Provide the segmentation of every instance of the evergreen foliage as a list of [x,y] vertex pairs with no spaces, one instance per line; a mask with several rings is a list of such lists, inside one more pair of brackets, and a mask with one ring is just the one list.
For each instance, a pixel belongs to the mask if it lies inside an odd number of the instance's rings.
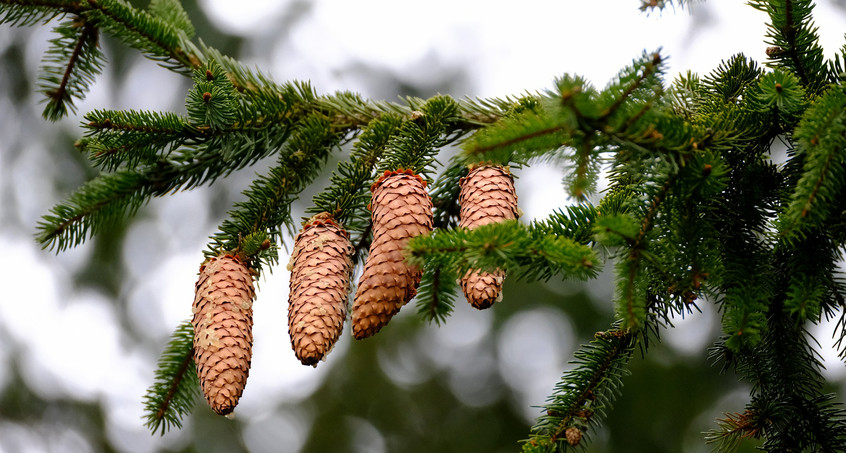
[[155,383],[149,388],[144,400],[147,427],[154,433],[160,430],[162,435],[173,427],[181,428],[183,417],[192,411],[200,396],[198,379],[193,359],[193,328],[190,320],[179,325],[174,332],[168,345],[161,355],[155,377]]
[[[671,83],[664,82],[664,55],[645,51],[600,90],[578,75],[562,74],[547,91],[502,99],[455,100],[447,95],[382,103],[348,92],[320,95],[305,82],[280,83],[193,39],[195,29],[177,0],[153,0],[145,11],[118,0],[0,0],[0,21],[18,27],[60,20],[45,58],[40,87],[48,96],[44,116],[54,121],[70,113],[101,69],[104,61],[97,44],[102,31],[192,81],[185,102],[187,113],[97,110],[84,115],[85,136],[76,144],[102,172],[49,211],[38,225],[40,244],[58,252],[77,245],[135,212],[150,199],[212,183],[270,156],[277,162],[254,180],[211,238],[205,256],[238,253],[257,272],[277,265],[276,245],[296,228],[290,205],[324,168],[331,152],[353,143],[307,214],[326,212],[349,232],[360,258],[370,243],[369,187],[383,172],[409,168],[428,182],[433,202],[435,231],[409,241],[406,259],[424,270],[417,301],[418,313],[430,322],[445,323],[455,304],[458,278],[470,269],[507,270],[509,277],[530,282],[559,278],[591,279],[603,265],[613,266],[615,278],[613,326],[576,352],[572,369],[562,374],[522,449],[526,452],[561,452],[584,446],[620,393],[635,349],[648,354],[649,340],[699,304],[717,304],[724,332],[712,349],[713,359],[751,384],[750,400],[743,413],[728,414],[707,437],[721,451],[732,451],[751,438],[765,451],[846,451],[846,416],[825,388],[820,359],[806,325],[841,314],[835,337],[846,356],[846,285],[838,267],[846,239],[846,159],[846,94],[842,68],[846,45],[833,60],[825,61],[813,20],[813,1],[755,0],[750,5],[768,14],[768,59],[764,66],[742,54],[733,55],[704,77],[687,72]],[[459,182],[471,164],[487,163],[518,167],[550,161],[568,168],[565,184],[576,203],[536,222],[505,221],[467,230],[457,228]],[[186,323],[178,328],[162,356],[156,378],[145,399],[148,427],[154,432],[179,426],[196,399],[198,383],[191,359],[191,327]],[[604,170],[610,182],[597,206],[588,202]],[[460,149],[444,166],[437,160],[441,150],[456,143]],[[663,8],[673,2],[643,1],[641,9]],[[788,149],[784,163],[773,159],[780,143]]]

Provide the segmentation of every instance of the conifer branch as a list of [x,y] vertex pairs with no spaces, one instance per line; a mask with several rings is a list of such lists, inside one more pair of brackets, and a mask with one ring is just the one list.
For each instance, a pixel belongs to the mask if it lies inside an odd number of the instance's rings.
[[637,221],[630,215],[603,216],[599,221],[597,227],[597,240],[608,246],[623,246],[627,249],[617,264],[617,293],[615,305],[618,318],[622,320],[622,328],[637,330],[646,322],[647,296],[642,259],[649,256],[647,252],[647,235],[652,229],[660,208],[676,180],[675,175],[670,175],[657,190],[651,199],[642,217]]
[[47,104],[43,112],[43,117],[54,122],[67,115],[68,111],[75,112],[74,98],[81,99],[84,95],[85,88],[103,68],[103,56],[97,47],[99,38],[98,29],[84,17],[76,16],[72,20],[62,23],[54,29],[58,36],[50,41],[51,45],[46,54],[41,72],[39,86],[47,96]]
[[725,452],[734,452],[739,448],[742,441],[748,439],[759,439],[763,436],[770,422],[766,416],[752,407],[747,407],[743,413],[725,414],[725,418],[717,420],[718,428],[706,434],[706,443],[717,444],[718,451]]
[[831,88],[806,111],[795,133],[799,146],[798,158],[804,159],[804,170],[796,185],[789,204],[777,224],[781,238],[788,240],[800,237],[808,230],[820,226],[826,222],[830,214],[828,207],[838,197],[846,179],[846,165],[840,153],[846,144],[846,93],[840,88]]
[[468,168],[461,157],[456,156],[452,158],[448,166],[433,184],[430,190],[434,211],[433,212],[434,228],[449,229],[457,226],[460,213],[460,207],[458,201],[460,190],[460,180],[468,174]]
[[40,22],[46,23],[55,18],[61,16],[68,14],[74,14],[78,15],[82,10],[82,6],[81,2],[73,0],[0,0],[0,23],[16,26],[25,26],[34,25]]
[[445,323],[447,317],[453,312],[455,297],[457,293],[459,276],[448,269],[443,267],[437,267],[427,264],[424,268],[420,286],[416,297],[417,313],[430,322],[434,322],[438,325]]
[[87,113],[84,118],[88,122],[84,125],[88,130],[87,136],[76,143],[76,147],[82,152],[87,152],[93,163],[106,171],[113,171],[119,168],[133,169],[140,164],[153,164],[158,156],[163,155],[187,143],[197,143],[205,138],[202,133],[189,125],[186,119],[172,113],[97,110]]
[[[281,153],[277,164],[266,175],[256,179],[244,193],[248,200],[235,203],[234,210],[228,211],[229,218],[221,224],[220,231],[211,237],[211,241],[205,254],[207,258],[218,255],[222,251],[238,251],[249,257],[268,250],[265,240],[274,243],[278,241],[282,232],[280,225],[286,225],[288,230],[293,230],[294,226],[290,214],[290,203],[295,200],[300,192],[319,172],[320,166],[327,158],[330,150],[338,144],[344,132],[333,129],[327,119],[317,115],[313,115],[303,120],[285,145],[285,151]],[[251,268],[260,271],[262,262],[271,265],[277,260],[274,249],[269,249],[268,253],[263,253],[251,264]]]
[[95,21],[96,25],[109,32],[129,46],[144,52],[148,58],[161,62],[164,67],[179,72],[188,73],[192,70],[200,67],[202,63],[200,56],[187,52],[184,48],[187,43],[187,36],[182,35],[168,23],[161,19],[153,16],[145,11],[136,9],[120,0],[87,0],[86,16]]
[[68,103],[72,109],[71,96],[68,91],[68,87],[75,67],[79,62],[85,47],[96,47],[97,38],[97,29],[84,20],[75,46],[69,56],[69,60],[61,80],[55,89],[49,90],[46,93],[50,99],[48,105],[44,112],[44,116],[49,119],[54,121],[66,115],[67,108],[64,104]]
[[[827,451],[839,451],[846,448],[846,413],[832,405],[830,396],[822,394],[822,378],[818,372],[822,365],[816,353],[806,340],[809,335],[795,319],[780,310],[772,310],[765,340],[760,343],[755,354],[764,360],[748,360],[749,365],[763,367],[746,374],[760,394],[760,400],[778,402],[768,415],[773,429],[768,434],[764,447],[774,451],[798,451],[814,447]],[[789,426],[798,431],[784,429]]]
[[545,413],[538,418],[532,428],[532,437],[523,444],[523,453],[547,453],[568,451],[572,447],[579,447],[594,426],[600,422],[620,391],[622,377],[629,373],[626,366],[634,351],[638,336],[629,331],[621,329],[616,324],[611,330],[597,333],[591,343],[583,346],[575,353],[575,358],[572,362],[576,367],[564,373],[548,402],[543,406]]
[[403,118],[399,115],[387,113],[372,121],[363,129],[354,145],[349,161],[340,163],[337,170],[330,179],[331,186],[313,198],[313,206],[305,212],[311,215],[326,211],[340,224],[353,231],[362,230],[371,221],[367,208],[370,198],[367,190],[375,178],[375,168],[390,142],[403,123]]
[[36,239],[46,248],[60,251],[79,244],[119,218],[131,216],[152,197],[188,189],[212,182],[258,160],[278,148],[288,136],[288,128],[277,125],[274,132],[262,130],[236,133],[231,131],[213,136],[199,146],[181,149],[177,155],[135,169],[103,174],[85,184],[70,196],[66,202],[56,205],[39,223],[38,228],[41,232]]
[[182,428],[182,418],[190,412],[199,396],[199,384],[193,360],[193,327],[189,320],[181,324],[174,332],[166,348],[163,352],[159,360],[154,383],[148,390],[144,398],[146,426],[154,433],[160,429],[162,435],[173,427]]
[[449,138],[450,133],[461,135],[461,131],[450,127],[458,118],[458,106],[452,98],[445,96],[435,96],[427,101],[418,113],[412,112],[411,121],[405,122],[388,146],[392,152],[381,160],[377,166],[378,172],[391,171],[399,169],[408,169],[428,180],[435,160],[435,156],[441,147],[455,139],[455,137]]
[[[432,186],[436,232],[409,241],[408,260],[424,269],[417,308],[428,320],[442,323],[453,308],[457,277],[472,269],[507,269],[515,278],[533,281],[557,277],[590,278],[599,266],[593,243],[618,248],[616,309],[618,322],[576,353],[576,367],[563,375],[523,451],[563,451],[581,444],[614,400],[636,345],[646,352],[649,335],[705,292],[719,303],[726,336],[716,350],[752,384],[752,400],[741,414],[727,415],[712,437],[728,449],[747,436],[763,438],[763,448],[773,451],[846,451],[846,416],[823,391],[824,383],[805,325],[844,310],[846,289],[838,269],[846,228],[843,199],[846,163],[841,154],[846,145],[846,92],[838,85],[828,87],[841,61],[824,64],[809,0],[754,0],[750,4],[769,13],[770,70],[739,54],[702,79],[689,73],[666,92],[660,53],[644,53],[600,91],[580,77],[563,75],[548,92],[501,99],[403,98],[398,102],[373,101],[347,91],[319,97],[308,83],[279,83],[200,42],[193,44],[194,27],[177,0],[153,0],[146,12],[121,1],[0,0],[0,23],[30,25],[68,15],[45,58],[42,86],[49,100],[44,116],[59,118],[72,108],[103,65],[96,41],[101,30],[170,69],[191,76],[194,83],[186,96],[186,114],[102,110],[86,114],[87,134],[77,144],[103,172],[42,218],[39,239],[45,247],[62,251],[136,211],[151,198],[206,184],[274,154],[278,164],[254,181],[211,239],[206,256],[226,250],[251,258],[253,268],[277,263],[272,243],[293,226],[289,205],[320,171],[332,149],[356,138],[350,157],[341,163],[309,212],[328,212],[356,235],[356,252],[363,253],[371,239],[366,188],[384,170],[409,169],[431,180],[439,148],[462,140],[463,152],[451,161]],[[611,156],[611,188],[597,208],[582,203],[525,226],[513,220],[470,230],[451,230],[458,215],[458,186],[469,165],[484,162],[519,166],[541,158],[570,165],[567,183],[572,195],[583,196],[596,182],[601,156]],[[155,432],[179,425],[196,397],[189,323],[179,327],[160,362],[155,382],[146,396],[147,425]],[[788,162],[776,166],[769,157],[776,136],[788,146]],[[835,334],[846,339],[846,314],[842,314]],[[643,8],[685,2],[650,1]]]
[[[660,54],[656,52],[651,55],[651,59],[642,65],[642,69],[636,64],[631,69],[634,73],[634,79],[623,87],[622,92],[615,96],[612,104],[604,108],[599,114],[597,119],[601,121],[606,119],[615,114],[627,100],[629,100],[636,91],[644,86],[645,82],[654,76],[658,71],[662,60]],[[628,77],[620,76],[621,81],[625,81]],[[628,68],[623,73],[627,72]]]
[[768,42],[771,46],[767,51],[768,57],[777,65],[783,66],[794,72],[808,92],[819,93],[824,89],[829,77],[823,56],[823,50],[819,44],[819,39],[816,26],[813,25],[812,16],[814,5],[811,0],[756,0],[748,2],[755,8],[765,12],[771,17],[768,26]]
[[411,264],[422,266],[427,263],[435,268],[448,268],[453,275],[464,275],[469,269],[478,269],[489,272],[501,268],[518,279],[534,280],[546,280],[555,275],[571,278],[585,279],[596,275],[598,261],[590,248],[566,237],[544,234],[542,229],[531,226],[525,226],[516,221],[503,221],[482,226],[472,230],[462,229],[447,231],[436,231],[429,235],[412,238],[407,247],[408,259]]

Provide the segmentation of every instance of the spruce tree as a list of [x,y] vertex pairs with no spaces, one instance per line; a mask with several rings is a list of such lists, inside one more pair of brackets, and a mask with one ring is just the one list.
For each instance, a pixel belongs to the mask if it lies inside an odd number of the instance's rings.
[[[463,278],[479,272],[492,282],[478,290],[497,292],[503,278],[534,282],[560,278],[592,279],[604,265],[615,271],[614,318],[575,354],[575,362],[556,385],[522,446],[524,452],[566,451],[585,446],[620,393],[633,355],[646,353],[673,319],[706,303],[718,306],[723,329],[710,351],[715,363],[749,383],[751,394],[744,411],[718,420],[704,439],[720,451],[732,451],[749,438],[765,451],[846,451],[846,419],[826,385],[808,325],[839,316],[835,337],[844,357],[846,285],[838,269],[846,236],[846,75],[846,44],[832,60],[825,60],[812,17],[814,2],[794,0],[752,0],[749,5],[768,14],[767,59],[763,63],[741,54],[731,55],[708,75],[686,74],[665,82],[665,54],[646,50],[602,89],[572,73],[558,76],[547,91],[499,99],[405,98],[400,102],[370,100],[349,92],[322,94],[305,82],[279,83],[202,43],[178,0],[152,0],[145,10],[119,0],[0,0],[0,21],[17,27],[57,22],[39,84],[47,99],[43,117],[53,121],[68,115],[106,64],[97,42],[104,33],[193,82],[184,99],[187,113],[105,110],[87,112],[78,146],[100,173],[43,216],[36,237],[43,247],[58,252],[77,246],[155,198],[213,183],[270,156],[277,163],[256,179],[222,221],[197,264],[205,266],[222,257],[238,264],[237,271],[214,273],[214,290],[205,289],[205,273],[196,284],[203,307],[192,313],[202,332],[188,320],[176,328],[145,398],[148,426],[154,433],[181,426],[182,418],[199,402],[201,373],[194,362],[200,348],[207,352],[223,393],[237,368],[238,395],[223,395],[235,405],[249,370],[248,353],[229,364],[227,349],[250,350],[251,334],[228,335],[233,312],[250,310],[251,297],[233,295],[279,264],[278,243],[305,225],[291,215],[290,203],[322,172],[331,173],[330,186],[314,197],[308,213],[332,228],[333,240],[314,230],[298,251],[322,250],[326,241],[349,240],[340,248],[358,267],[373,259],[365,283],[377,306],[366,313],[380,318],[375,334],[413,297],[420,316],[437,323],[448,322]],[[506,171],[546,160],[565,162],[571,168],[565,184],[576,203],[531,223],[514,218],[520,211],[503,201],[513,195]],[[331,336],[324,306],[315,301],[290,327],[306,345]],[[355,290],[348,267],[317,269],[321,260],[311,260],[306,267],[332,277],[333,291]],[[465,183],[472,169],[501,168],[496,189]],[[611,182],[598,204],[587,201],[603,171]],[[473,189],[492,193],[473,208],[464,204]],[[462,150],[447,162],[438,161],[439,151],[452,144]],[[318,281],[297,295],[328,298]],[[643,1],[641,9],[663,8],[671,2]],[[785,162],[772,160],[775,148],[787,146]],[[329,156],[344,153],[336,168],[326,167]],[[471,225],[462,220],[463,211],[479,213]]]

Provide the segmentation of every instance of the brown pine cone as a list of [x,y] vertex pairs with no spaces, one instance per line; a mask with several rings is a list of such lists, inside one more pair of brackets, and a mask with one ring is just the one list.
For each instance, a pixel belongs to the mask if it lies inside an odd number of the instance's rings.
[[[460,180],[460,192],[459,196],[460,212],[459,227],[471,229],[491,223],[518,218],[517,198],[512,176],[506,167],[483,165],[471,169],[468,175]],[[492,273],[470,270],[461,280],[461,286],[466,298],[471,305],[478,309],[486,309],[501,299],[502,284],[505,277],[504,271],[499,270]]]
[[252,303],[255,296],[250,268],[229,253],[207,260],[201,267],[193,305],[194,349],[194,358],[203,393],[211,408],[219,415],[225,415],[233,411],[244,389],[250,369],[252,340]]
[[292,347],[296,356],[303,364],[315,366],[331,349],[339,337],[346,315],[354,248],[346,231],[334,222],[328,213],[321,213],[311,218],[297,236],[289,265],[291,272],[288,314],[288,324]]
[[425,190],[426,184],[421,177],[410,170],[387,172],[371,186],[372,196],[371,204],[373,240],[355,296],[352,311],[352,328],[355,339],[362,339],[377,333],[416,293],[421,278],[422,270],[414,266],[409,266],[404,259],[403,250],[409,238],[430,232],[433,228],[432,205],[431,199]]

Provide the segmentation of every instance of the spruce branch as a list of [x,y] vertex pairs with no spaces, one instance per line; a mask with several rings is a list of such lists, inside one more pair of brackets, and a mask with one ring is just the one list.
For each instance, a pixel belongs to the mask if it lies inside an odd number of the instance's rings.
[[625,251],[621,253],[616,269],[617,282],[616,287],[615,307],[618,319],[621,319],[623,328],[637,330],[643,326],[646,321],[647,311],[647,298],[646,283],[643,260],[645,258],[657,262],[648,251],[647,235],[653,229],[656,217],[662,204],[667,197],[676,179],[672,174],[657,189],[651,198],[642,218],[637,219],[630,214],[602,217],[597,222],[597,239],[606,246],[622,246]]
[[808,230],[822,226],[831,214],[829,207],[839,196],[846,178],[846,170],[841,152],[846,144],[846,93],[840,88],[832,88],[816,101],[805,113],[795,132],[795,137],[798,142],[798,153],[796,158],[804,161],[803,172],[796,185],[788,206],[777,222],[780,237],[787,241],[802,237]]
[[159,360],[154,383],[148,390],[144,398],[146,425],[152,433],[161,430],[161,436],[173,427],[182,428],[182,418],[191,411],[200,394],[199,382],[193,360],[193,340],[194,334],[192,325],[190,321],[185,321],[177,327]]
[[462,229],[447,231],[436,231],[429,235],[412,238],[407,247],[407,258],[411,264],[421,266],[427,264],[437,268],[446,268],[456,275],[464,275],[470,268],[490,272],[500,268],[516,278],[531,281],[548,279],[555,275],[571,278],[585,279],[594,276],[597,271],[597,258],[589,247],[578,243],[570,238],[544,233],[541,228],[523,225],[516,221],[503,221],[482,226],[472,230]]
[[625,68],[618,74],[616,79],[600,94],[599,98],[602,106],[597,119],[601,121],[606,120],[620,111],[626,102],[632,100],[652,100],[663,91],[662,81],[659,77],[662,71],[662,58],[657,51],[649,55],[645,54],[639,60],[635,60],[632,65]]
[[93,163],[105,171],[114,171],[120,169],[131,169],[141,165],[152,165],[158,157],[165,156],[182,145],[204,139],[203,135],[189,125],[186,119],[176,114],[129,110],[125,111],[96,110],[86,114],[84,126],[88,130],[85,138],[79,140],[75,145],[79,150],[88,154]]
[[445,170],[439,176],[431,187],[430,192],[434,209],[433,213],[434,225],[435,228],[447,229],[453,228],[457,226],[460,213],[460,206],[458,202],[460,190],[460,180],[468,174],[468,168],[461,157],[454,156]]
[[568,451],[572,447],[582,446],[590,432],[603,418],[620,392],[623,377],[628,374],[627,365],[636,347],[638,336],[615,325],[610,330],[597,333],[591,343],[582,346],[575,354],[575,358],[571,363],[575,365],[572,370],[565,372],[548,401],[543,407],[545,413],[538,417],[532,429],[532,435],[523,445],[523,453],[547,453]]
[[459,286],[459,274],[454,273],[451,269],[444,267],[437,267],[427,263],[424,268],[420,286],[416,297],[417,313],[429,322],[434,322],[438,325],[444,324],[455,307],[455,299]]
[[[309,113],[313,92],[307,85],[285,84],[273,100],[261,104],[245,102],[236,106],[238,110],[234,122],[224,127],[216,123],[220,119],[213,113],[200,112],[202,117],[216,122],[214,127],[207,124],[190,124],[189,142],[183,147],[148,164],[101,175],[82,186],[63,203],[56,205],[40,222],[38,240],[44,247],[60,251],[79,244],[116,219],[132,215],[152,197],[189,189],[216,181],[279,150],[296,124]],[[167,115],[140,114],[132,122],[134,129],[158,128],[161,118],[171,122],[175,117]],[[195,75],[203,81],[209,71],[212,84],[225,84],[226,77],[212,67]],[[149,136],[137,135],[130,138],[130,144],[143,150],[148,144]],[[102,118],[99,124],[95,119],[94,129],[99,125],[104,132],[113,124],[109,118]]]
[[817,28],[813,23],[812,14],[815,4],[809,0],[753,0],[748,3],[758,10],[766,12],[770,17],[767,36],[770,47],[767,51],[771,64],[776,67],[784,67],[796,74],[804,87],[811,93],[820,93],[825,87],[829,80],[828,67],[824,64],[823,50],[819,43]]
[[195,30],[186,11],[183,8],[180,0],[151,0],[149,4],[148,9],[151,15],[160,19],[174,28],[174,29],[183,33],[187,39],[193,38],[195,34]]
[[[846,203],[843,199],[846,93],[839,84],[840,59],[825,64],[811,16],[814,4],[808,0],[754,0],[751,5],[769,13],[770,70],[741,55],[732,57],[707,76],[684,75],[667,91],[662,80],[663,56],[645,52],[600,91],[579,77],[563,75],[548,92],[501,99],[403,98],[398,102],[373,101],[347,91],[319,97],[308,83],[279,83],[202,43],[192,44],[193,26],[177,0],[153,0],[145,12],[121,0],[58,1],[0,0],[0,22],[26,26],[68,15],[45,59],[46,116],[59,118],[72,108],[101,68],[97,33],[108,33],[166,67],[192,77],[194,84],[186,96],[187,114],[99,110],[85,115],[87,135],[77,144],[104,172],[55,207],[39,224],[42,245],[61,251],[108,227],[108,223],[132,214],[152,197],[207,184],[274,154],[277,164],[253,182],[211,239],[207,256],[227,249],[252,258],[254,268],[277,263],[272,242],[293,225],[289,205],[320,170],[332,149],[356,138],[350,157],[341,163],[309,212],[328,212],[357,235],[356,248],[360,253],[371,241],[366,189],[380,171],[408,168],[432,180],[439,148],[462,140],[463,152],[449,163],[431,187],[437,231],[409,242],[408,259],[424,269],[417,310],[431,321],[441,324],[453,309],[457,277],[472,269],[506,269],[518,278],[534,281],[553,277],[594,277],[598,262],[593,243],[617,248],[616,324],[576,354],[576,368],[564,374],[523,451],[563,451],[581,444],[614,401],[635,346],[647,349],[649,335],[704,294],[710,294],[720,307],[725,336],[716,350],[752,384],[752,399],[743,412],[724,418],[711,438],[728,450],[747,437],[761,438],[768,451],[846,451],[846,419],[825,392],[820,360],[804,325],[843,312],[834,334],[846,339],[846,288],[837,268],[846,234]],[[571,194],[580,198],[592,190],[603,157],[609,157],[612,185],[597,209],[585,202],[529,225],[505,221],[469,231],[453,229],[457,215],[458,182],[471,164],[487,162],[516,166],[543,159],[570,165],[567,181]],[[154,432],[180,425],[196,394],[188,327],[182,325],[174,335],[146,398],[147,424]],[[770,157],[776,138],[787,144],[788,162],[777,166]],[[688,2],[650,1],[641,5],[652,8]]]
[[51,45],[45,55],[40,77],[39,88],[48,96],[43,116],[50,121],[56,121],[67,115],[68,111],[75,112],[74,99],[83,99],[86,88],[102,70],[104,58],[98,48],[99,30],[83,16],[75,16],[72,20],[66,21],[54,29],[58,36],[50,41]]
[[776,402],[776,406],[769,416],[774,429],[768,434],[764,447],[772,451],[802,450],[808,448],[818,448],[824,451],[839,451],[846,448],[846,418],[843,410],[833,405],[831,396],[822,393],[823,379],[819,372],[822,366],[818,354],[808,342],[809,334],[797,320],[781,310],[773,310],[768,320],[770,325],[765,340],[760,343],[756,354],[760,359],[748,361],[749,369],[740,368],[753,383],[762,401]]
[[69,14],[75,18],[54,29],[59,36],[51,41],[52,45],[46,54],[41,86],[48,96],[48,102],[43,117],[54,121],[67,115],[68,111],[74,112],[73,98],[80,99],[102,69],[103,57],[97,47],[101,29],[114,36],[129,46],[138,49],[148,57],[171,69],[184,72],[200,66],[200,56],[183,49],[195,47],[189,41],[193,28],[179,3],[171,0],[154,2],[153,9],[164,18],[156,17],[145,11],[136,9],[121,0],[58,1],[2,0],[0,4],[0,23],[9,23],[13,25],[31,25]]
[[0,0],[0,24],[8,24],[14,26],[28,26],[35,25],[39,23],[46,23],[58,17],[68,14],[78,14],[81,10],[82,5],[80,1],[72,0]]
[[152,197],[165,195],[176,191],[190,189],[213,181],[251,164],[279,148],[288,136],[289,129],[281,124],[270,128],[253,131],[234,131],[214,136],[197,146],[182,148],[168,158],[159,159],[154,163],[133,169],[101,174],[72,193],[64,203],[56,204],[37,226],[41,233],[36,238],[45,248],[62,251],[69,247],[78,245],[118,219],[131,216]]
[[770,422],[764,413],[762,413],[752,408],[748,407],[743,413],[729,413],[725,414],[725,418],[717,420],[717,428],[707,433],[705,438],[707,443],[716,444],[716,448],[721,452],[732,452],[736,451],[744,440],[751,439],[759,439],[764,436],[764,433]]
[[[391,152],[378,162],[377,168],[378,172],[391,171],[399,169],[408,169],[428,180],[435,160],[435,156],[442,146],[454,140],[464,132],[459,129],[454,129],[450,126],[458,120],[458,105],[452,98],[445,96],[435,96],[427,101],[419,111],[412,112],[411,116],[412,120],[405,122],[388,146]],[[457,134],[450,138],[450,134]]]
[[301,191],[319,172],[321,165],[327,158],[331,149],[337,145],[345,131],[335,130],[327,119],[315,114],[304,119],[298,126],[280,154],[277,165],[271,168],[267,174],[256,179],[244,193],[247,199],[236,203],[233,210],[228,213],[229,218],[222,223],[217,234],[212,236],[205,254],[207,258],[218,255],[222,251],[239,251],[249,257],[265,251],[250,265],[253,270],[260,271],[262,262],[272,266],[277,260],[275,250],[261,245],[268,241],[275,244],[280,238],[283,224],[291,232],[294,228],[290,213],[290,205],[297,197]]
[[[186,34],[187,25],[182,21],[173,22],[174,17],[165,18],[154,16],[148,12],[134,8],[123,0],[87,0],[84,14],[100,28],[114,36],[128,46],[139,50],[147,57],[157,62],[165,68],[186,74],[201,65],[202,57],[188,49],[194,47]],[[174,16],[182,16],[187,20],[187,15],[175,11]],[[170,1],[168,7],[173,8],[180,5]],[[161,13],[161,4],[155,10]],[[174,22],[178,27],[174,27]]]
[[[504,165],[525,163],[537,158],[552,160],[567,156],[573,163],[573,172],[568,178],[571,197],[581,200],[591,191],[598,174],[597,152],[607,149],[605,135],[616,141],[634,140],[641,141],[645,122],[651,125],[646,138],[653,141],[661,135],[655,132],[653,118],[645,116],[664,93],[661,79],[662,59],[658,52],[644,55],[622,70],[603,91],[597,92],[583,78],[567,76],[557,79],[555,89],[549,91],[537,102],[506,116],[500,121],[479,131],[463,143],[464,155],[467,163],[483,161]],[[576,149],[571,158],[567,155],[567,147]]]
[[330,179],[330,186],[325,190],[313,198],[313,205],[306,212],[311,215],[326,211],[339,223],[352,231],[361,231],[370,223],[370,216],[367,208],[370,198],[367,190],[375,178],[375,168],[390,142],[403,124],[403,117],[396,114],[387,113],[372,121],[362,130],[353,146],[350,160],[339,163],[337,170]]

